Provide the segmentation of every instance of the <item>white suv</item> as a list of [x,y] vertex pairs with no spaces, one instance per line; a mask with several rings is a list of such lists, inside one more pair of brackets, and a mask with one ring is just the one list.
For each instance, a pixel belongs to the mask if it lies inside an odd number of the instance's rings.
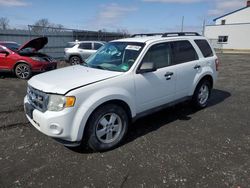
[[34,127],[43,133],[58,140],[67,146],[77,146],[83,143],[87,145],[96,151],[104,151],[115,147],[122,141],[126,134],[129,123],[137,118],[148,114],[167,106],[175,104],[185,100],[192,100],[195,107],[202,108],[206,107],[212,88],[217,77],[218,60],[216,55],[204,37],[200,36],[196,33],[166,33],[158,36],[142,37],[136,37],[117,40],[107,43],[95,54],[90,57],[85,64],[72,66],[45,73],[35,76],[28,81],[28,88],[27,95],[24,100],[25,111],[28,119]]
[[80,64],[85,61],[88,57],[96,52],[99,48],[103,46],[106,42],[98,41],[77,41],[73,42],[69,42],[67,45],[67,48],[64,49],[64,57],[66,61],[67,62],[68,62],[72,65]]

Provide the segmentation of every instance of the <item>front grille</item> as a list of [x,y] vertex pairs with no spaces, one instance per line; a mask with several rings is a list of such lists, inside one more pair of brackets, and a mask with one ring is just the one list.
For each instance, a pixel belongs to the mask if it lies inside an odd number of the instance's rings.
[[45,93],[36,89],[31,87],[32,86],[28,86],[27,93],[28,100],[32,106],[39,110],[40,111],[45,112],[47,108],[48,95]]

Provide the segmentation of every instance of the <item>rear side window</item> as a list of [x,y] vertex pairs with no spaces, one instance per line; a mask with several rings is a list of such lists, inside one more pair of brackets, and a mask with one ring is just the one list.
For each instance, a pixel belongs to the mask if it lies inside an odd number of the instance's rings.
[[171,46],[172,50],[173,60],[174,64],[178,64],[192,61],[197,60],[198,60],[198,56],[194,48],[190,42],[188,41],[178,41],[174,42],[171,42]]
[[99,48],[103,46],[103,44],[99,43],[94,43],[94,50],[98,50]]
[[91,50],[92,48],[92,43],[80,43],[79,48],[82,49],[86,49]]
[[201,51],[204,57],[212,57],[214,55],[212,50],[210,46],[206,40],[194,40],[197,45]]

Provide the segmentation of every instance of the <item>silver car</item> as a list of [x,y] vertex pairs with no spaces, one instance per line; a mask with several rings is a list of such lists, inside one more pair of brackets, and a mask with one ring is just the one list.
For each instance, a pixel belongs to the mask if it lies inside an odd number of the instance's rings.
[[69,42],[67,46],[68,47],[64,49],[65,56],[65,60],[71,64],[74,65],[79,64],[86,60],[89,56],[96,52],[99,48],[103,46],[106,42],[98,41],[76,41],[74,42]]

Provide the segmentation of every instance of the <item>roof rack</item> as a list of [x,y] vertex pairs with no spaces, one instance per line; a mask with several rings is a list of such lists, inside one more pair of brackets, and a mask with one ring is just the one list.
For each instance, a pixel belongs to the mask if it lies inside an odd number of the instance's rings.
[[162,37],[169,37],[184,36],[199,36],[201,35],[196,32],[171,32],[169,33],[164,33],[163,32]]
[[165,33],[138,33],[140,34],[135,34],[131,36],[132,38],[137,37],[141,37],[150,36],[154,36],[161,35],[161,36]]
[[166,33],[143,33],[135,34],[131,36],[132,38],[137,37],[155,36],[160,35],[162,37],[171,37],[186,36],[202,36],[199,33],[195,32],[170,32]]

